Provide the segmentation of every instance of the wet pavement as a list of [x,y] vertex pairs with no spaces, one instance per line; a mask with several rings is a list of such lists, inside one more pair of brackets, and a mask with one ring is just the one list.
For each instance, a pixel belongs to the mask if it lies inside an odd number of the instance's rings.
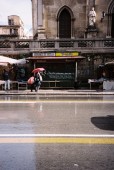
[[0,95],[114,95],[114,90],[84,90],[68,89],[41,89],[37,92],[33,91],[32,93],[29,89],[25,90],[12,90],[6,91],[2,90],[0,91]]
[[70,95],[54,93],[49,94],[45,93],[44,94],[38,93],[39,94],[24,95],[26,94],[16,95],[0,95],[0,170],[69,170],[110,170],[114,169],[114,161],[113,157],[114,153],[114,95],[109,95],[87,94],[89,93],[78,95],[80,94],[68,94]]

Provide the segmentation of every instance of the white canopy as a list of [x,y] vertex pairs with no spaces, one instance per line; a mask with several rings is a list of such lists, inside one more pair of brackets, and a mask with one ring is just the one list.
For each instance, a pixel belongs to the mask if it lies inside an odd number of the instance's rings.
[[114,60],[111,61],[106,63],[104,64],[106,65],[114,65]]
[[0,65],[7,66],[9,64],[25,64],[26,63],[26,59],[25,58],[23,59],[18,59],[20,60],[10,58],[5,56],[0,55]]

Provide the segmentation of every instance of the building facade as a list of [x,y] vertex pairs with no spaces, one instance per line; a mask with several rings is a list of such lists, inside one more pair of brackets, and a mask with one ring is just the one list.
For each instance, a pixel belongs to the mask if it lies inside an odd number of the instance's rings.
[[16,38],[20,39],[25,37],[24,30],[24,25],[20,17],[16,15],[12,15],[8,16],[8,25],[0,25],[0,39],[4,39],[5,38],[7,39],[12,38]]
[[[32,10],[33,39],[22,39],[22,37],[15,39],[0,39],[0,54],[10,56],[20,57],[19,58],[27,57],[29,61],[29,68],[30,72],[36,67],[44,67],[46,70],[46,74],[42,79],[46,82],[42,86],[50,87],[54,88],[65,87],[70,87],[74,88],[79,84],[80,87],[87,85],[89,88],[88,79],[93,79],[100,78],[101,75],[98,74],[98,68],[103,66],[107,62],[114,60],[114,0],[54,0],[31,0]],[[9,18],[9,28],[13,27],[11,18]],[[17,26],[18,22],[17,24],[13,26]]]
[[[100,0],[102,1],[94,0],[35,0],[31,0],[32,4],[33,33],[34,40],[39,40],[37,41],[44,40],[50,41],[52,40],[59,41],[59,48],[55,48],[50,51],[49,49],[44,51],[36,51],[32,53],[33,57],[32,60],[36,66],[41,66],[46,67],[47,71],[47,79],[51,81],[51,80],[55,80],[62,81],[69,80],[69,84],[73,87],[76,82],[82,82],[87,83],[89,78],[99,78],[97,71],[98,67],[108,61],[113,60],[114,56],[114,51],[109,49],[105,50],[99,46],[102,40],[105,47],[111,47],[111,49],[114,47],[114,40],[113,42],[114,34],[114,0]],[[71,44],[76,42],[74,41],[78,41],[78,46],[73,45]],[[49,42],[45,43],[42,45],[51,46]],[[84,57],[84,59],[80,59],[80,55]],[[94,46],[98,47],[95,50]],[[85,48],[84,51],[80,48]],[[45,59],[44,56],[49,56]],[[68,57],[69,55],[71,58],[70,60]],[[96,42],[97,41],[97,45],[94,45]],[[71,46],[73,48],[67,48]],[[79,55],[73,55],[77,53]],[[59,58],[56,57],[59,55]],[[63,84],[60,86],[64,86]]]
[[[71,38],[83,38],[87,37],[100,38],[114,38],[114,1],[112,0],[104,0],[100,1],[96,0],[71,0],[73,1],[65,0],[57,0],[59,1],[53,0],[32,0],[32,4],[33,24],[33,31],[34,37],[41,38]],[[95,20],[95,26],[91,25],[90,22],[91,19],[89,15],[91,10],[93,6],[96,13]]]

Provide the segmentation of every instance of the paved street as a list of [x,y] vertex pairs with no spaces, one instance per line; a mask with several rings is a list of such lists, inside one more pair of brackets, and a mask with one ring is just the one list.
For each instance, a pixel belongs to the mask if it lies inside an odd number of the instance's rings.
[[0,95],[0,170],[45,170],[106,170],[110,170],[114,169],[114,161],[113,157],[114,153],[114,108],[114,95],[92,95],[88,94],[82,95],[65,95],[51,95],[47,94],[43,95],[34,95]]

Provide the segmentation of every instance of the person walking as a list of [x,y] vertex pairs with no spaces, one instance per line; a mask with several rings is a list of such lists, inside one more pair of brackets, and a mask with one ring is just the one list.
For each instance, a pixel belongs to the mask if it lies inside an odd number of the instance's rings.
[[5,81],[4,90],[10,90],[10,83],[9,72],[5,69],[4,68],[3,75],[3,80]]
[[40,73],[38,72],[39,73],[35,73],[34,77],[34,81],[35,91],[37,92],[40,87],[41,83],[40,78]]

